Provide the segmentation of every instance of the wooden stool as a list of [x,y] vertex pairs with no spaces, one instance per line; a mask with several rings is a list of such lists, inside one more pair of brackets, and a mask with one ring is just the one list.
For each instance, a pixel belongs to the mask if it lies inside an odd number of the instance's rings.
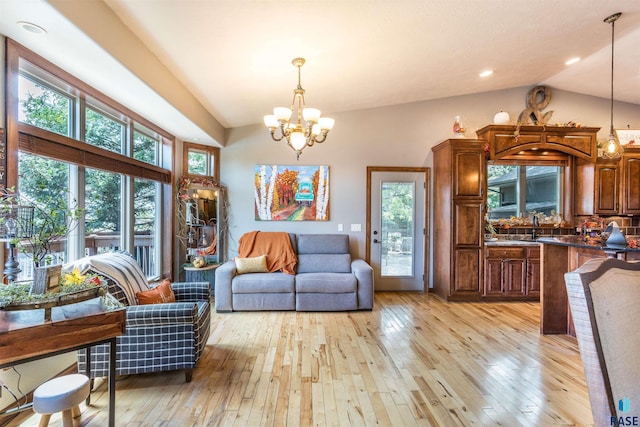
[[89,396],[90,390],[89,378],[81,374],[72,374],[55,378],[44,383],[35,389],[33,396],[33,410],[37,413],[42,414],[39,427],[47,427],[52,413],[62,412],[63,427],[73,427],[73,417],[79,417],[80,413],[79,404]]

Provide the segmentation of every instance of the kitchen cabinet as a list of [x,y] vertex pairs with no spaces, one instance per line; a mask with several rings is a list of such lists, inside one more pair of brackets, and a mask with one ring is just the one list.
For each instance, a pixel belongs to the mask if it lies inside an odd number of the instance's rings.
[[614,215],[618,213],[619,203],[618,204],[619,188],[619,160],[609,160],[599,159],[595,166],[595,187],[594,200],[595,208],[594,213],[602,215]]
[[625,215],[640,215],[640,153],[635,154],[628,151],[622,156],[622,180],[621,213]]
[[576,215],[588,215],[597,214],[605,216],[612,215],[640,215],[640,149],[634,148],[627,148],[620,159],[604,159],[600,158],[594,163],[580,161],[576,162],[576,185],[575,189]]
[[468,301],[480,299],[483,280],[483,246],[486,179],[486,161],[483,146],[486,141],[470,139],[449,139],[432,148],[434,156],[434,228],[433,232],[434,252],[434,280],[433,287],[436,294],[445,300]]
[[526,295],[533,298],[539,298],[540,294],[540,247],[526,247],[527,279],[527,286]]
[[512,299],[538,299],[540,284],[540,259],[539,248],[519,245],[509,246],[502,245],[498,246],[486,246],[485,251],[484,269],[485,271],[483,297],[487,298]]

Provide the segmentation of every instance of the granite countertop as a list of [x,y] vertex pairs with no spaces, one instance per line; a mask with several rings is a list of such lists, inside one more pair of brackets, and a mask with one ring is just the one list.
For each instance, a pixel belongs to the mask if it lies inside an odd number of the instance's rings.
[[540,244],[539,242],[532,240],[517,240],[501,239],[497,239],[499,240],[489,241],[485,240],[484,245],[487,246],[539,246]]
[[631,248],[628,246],[624,247],[618,246],[608,246],[597,239],[590,239],[585,241],[583,236],[566,236],[544,237],[538,239],[538,242],[545,244],[552,244],[564,246],[570,246],[584,248],[600,249],[604,251],[627,252],[640,252],[640,248]]

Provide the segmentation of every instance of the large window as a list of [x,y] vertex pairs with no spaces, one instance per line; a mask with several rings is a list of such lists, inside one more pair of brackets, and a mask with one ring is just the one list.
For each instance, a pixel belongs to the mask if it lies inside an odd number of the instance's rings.
[[[17,99],[7,98],[8,150],[18,150],[18,167],[14,176],[7,175],[7,186],[16,186],[22,195],[27,196],[45,210],[64,202],[64,208],[71,209],[79,208],[82,215],[73,227],[72,232],[51,249],[47,263],[62,263],[84,256],[112,250],[125,250],[133,254],[149,277],[164,275],[171,270],[171,239],[162,232],[171,229],[171,212],[163,213],[163,201],[171,197],[171,148],[174,139],[161,129],[39,57],[9,40],[7,53],[10,58],[7,76],[8,93],[18,93]],[[29,244],[22,244],[25,251],[22,278],[31,274]]]
[[490,218],[495,219],[527,216],[533,213],[543,213],[548,216],[553,213],[561,213],[561,197],[562,191],[561,180],[562,168],[557,166],[530,166],[508,165],[488,165],[488,190],[487,201]]

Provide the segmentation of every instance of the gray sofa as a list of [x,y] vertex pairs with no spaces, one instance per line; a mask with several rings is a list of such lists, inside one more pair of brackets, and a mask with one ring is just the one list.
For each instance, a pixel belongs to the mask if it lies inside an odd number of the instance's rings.
[[287,274],[281,272],[237,274],[236,265],[233,260],[228,261],[216,270],[215,283],[215,307],[217,312],[270,310],[327,311],[371,310],[373,306],[373,270],[363,259],[352,260],[349,250],[349,236],[345,234],[289,234],[293,249],[298,259],[295,275]]

